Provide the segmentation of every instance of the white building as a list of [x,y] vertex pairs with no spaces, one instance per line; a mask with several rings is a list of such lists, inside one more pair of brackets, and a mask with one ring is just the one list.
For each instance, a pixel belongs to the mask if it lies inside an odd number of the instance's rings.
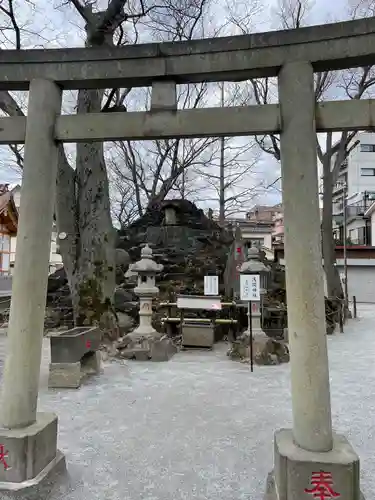
[[373,202],[366,211],[365,213],[365,217],[369,220],[369,222],[371,229],[371,234],[370,245],[374,247],[375,247],[375,202]]
[[[57,238],[57,234],[56,229],[57,228],[53,227],[52,231],[51,246],[50,255],[49,270],[49,274],[54,272],[63,265],[61,255],[57,251],[57,244],[56,242]],[[13,196],[14,201],[17,208],[19,210],[21,203],[21,185],[17,185],[11,189]],[[11,238],[10,266],[11,270],[14,269],[17,237],[15,236]]]
[[247,247],[254,247],[272,249],[272,236],[273,224],[265,222],[264,221],[256,223],[248,221],[248,222],[238,224],[241,229],[242,237]]
[[[233,231],[238,227],[241,229],[241,236],[247,248],[256,247],[271,251],[273,247],[275,224],[275,217],[282,212],[282,204],[278,204],[273,206],[263,205],[256,205],[246,214],[246,218],[237,218],[227,219],[226,222],[228,226],[230,225]],[[283,233],[283,219],[281,219],[282,224],[279,229],[279,233]]]
[[335,192],[340,189],[344,182],[347,186],[347,194],[349,198],[357,193],[368,192],[373,192],[375,195],[375,133],[362,132],[356,136],[356,141],[360,141],[357,145],[350,153],[346,161],[342,166],[339,175],[337,185]]
[[241,237],[244,242],[246,247],[250,248],[251,247],[265,248],[272,249],[272,234],[273,224],[272,222],[258,221],[252,221],[245,219],[236,218],[226,219],[226,229],[235,232],[236,228],[240,228],[241,232]]
[[346,191],[347,219],[347,226],[346,230],[347,238],[354,244],[370,244],[370,234],[369,225],[364,216],[366,210],[375,198],[375,133],[362,132],[358,134],[355,139],[359,142],[349,155],[341,167],[333,194],[333,211],[335,218],[335,233],[337,238],[343,240],[343,218],[341,217],[343,213],[344,195]]

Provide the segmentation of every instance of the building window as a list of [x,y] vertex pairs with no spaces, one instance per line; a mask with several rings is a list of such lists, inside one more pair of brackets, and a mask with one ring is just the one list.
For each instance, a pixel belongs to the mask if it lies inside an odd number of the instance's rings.
[[360,144],[360,151],[363,152],[375,152],[375,144]]
[[263,238],[261,239],[250,239],[248,243],[248,247],[255,247],[259,248],[264,245],[264,240]]
[[356,229],[353,229],[349,230],[349,238],[348,238],[351,243],[356,243],[358,234]]
[[375,168],[361,168],[361,176],[375,176]]

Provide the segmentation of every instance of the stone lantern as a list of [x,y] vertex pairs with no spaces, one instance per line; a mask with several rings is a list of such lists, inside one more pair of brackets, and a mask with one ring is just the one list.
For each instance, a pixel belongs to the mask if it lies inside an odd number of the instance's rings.
[[259,248],[255,247],[248,248],[247,256],[247,260],[242,265],[240,271],[243,274],[251,274],[260,276],[260,292],[263,296],[267,289],[269,275],[270,271],[268,267],[260,260],[260,252]]
[[257,247],[252,247],[248,249],[247,260],[241,265],[240,272],[241,274],[260,275],[260,288],[261,302],[252,302],[252,321],[253,331],[261,330],[261,303],[263,299],[263,295],[267,292],[268,279],[270,271],[268,267],[260,260],[260,251]]
[[140,302],[140,313],[139,311],[140,322],[139,326],[130,334],[133,339],[141,338],[158,337],[159,335],[157,331],[152,327],[152,304],[153,300],[158,294],[159,290],[155,283],[157,273],[161,272],[163,268],[162,264],[157,264],[152,258],[152,251],[147,243],[141,252],[141,259],[135,263],[130,265],[129,270],[133,273],[137,274],[138,283],[134,290],[135,294],[138,295]]

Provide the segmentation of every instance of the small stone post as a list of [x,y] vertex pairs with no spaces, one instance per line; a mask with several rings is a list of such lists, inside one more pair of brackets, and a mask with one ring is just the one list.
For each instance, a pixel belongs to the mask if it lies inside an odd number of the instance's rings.
[[0,445],[6,447],[7,459],[7,468],[0,465],[0,489],[5,490],[21,489],[39,483],[59,463],[64,466],[63,455],[56,450],[57,436],[57,416],[49,413],[37,413],[37,406],[47,287],[58,156],[58,149],[53,137],[56,116],[60,113],[62,92],[55,83],[47,80],[33,80],[30,85],[25,146],[25,161],[23,175],[21,203],[8,335],[7,352],[2,383]]
[[359,460],[345,436],[332,434],[329,375],[326,336],[323,271],[322,262],[316,143],[314,81],[312,64],[300,61],[286,64],[281,68],[278,79],[281,122],[282,126],[280,138],[285,235],[286,285],[287,298],[293,418],[293,430],[283,429],[275,432],[275,466],[267,481],[266,499],[282,500],[310,500],[320,495],[345,500],[354,500],[360,498],[359,471]]

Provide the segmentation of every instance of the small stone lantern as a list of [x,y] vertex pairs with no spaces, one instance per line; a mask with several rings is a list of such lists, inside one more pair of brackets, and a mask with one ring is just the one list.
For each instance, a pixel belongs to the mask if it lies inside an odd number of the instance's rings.
[[152,251],[148,244],[141,250],[141,259],[135,263],[130,265],[129,270],[138,275],[138,282],[137,286],[134,290],[135,294],[138,295],[140,302],[140,323],[138,328],[137,328],[130,334],[133,339],[148,337],[155,337],[159,336],[158,332],[152,327],[152,304],[153,300],[158,294],[159,290],[155,283],[156,274],[162,271],[163,267],[161,264],[157,264],[152,258]]
[[244,274],[260,275],[260,290],[261,296],[265,294],[267,289],[269,272],[270,272],[269,268],[260,260],[260,249],[256,247],[252,247],[248,249],[247,256],[247,260],[241,265],[240,272]]
[[[263,297],[267,290],[268,278],[270,271],[268,267],[260,260],[260,251],[257,247],[252,247],[248,249],[247,260],[241,265],[240,272],[241,274],[260,275],[260,289],[261,301],[262,303]],[[259,302],[252,302],[252,321],[253,331],[261,330],[261,308],[260,310],[261,303]]]

